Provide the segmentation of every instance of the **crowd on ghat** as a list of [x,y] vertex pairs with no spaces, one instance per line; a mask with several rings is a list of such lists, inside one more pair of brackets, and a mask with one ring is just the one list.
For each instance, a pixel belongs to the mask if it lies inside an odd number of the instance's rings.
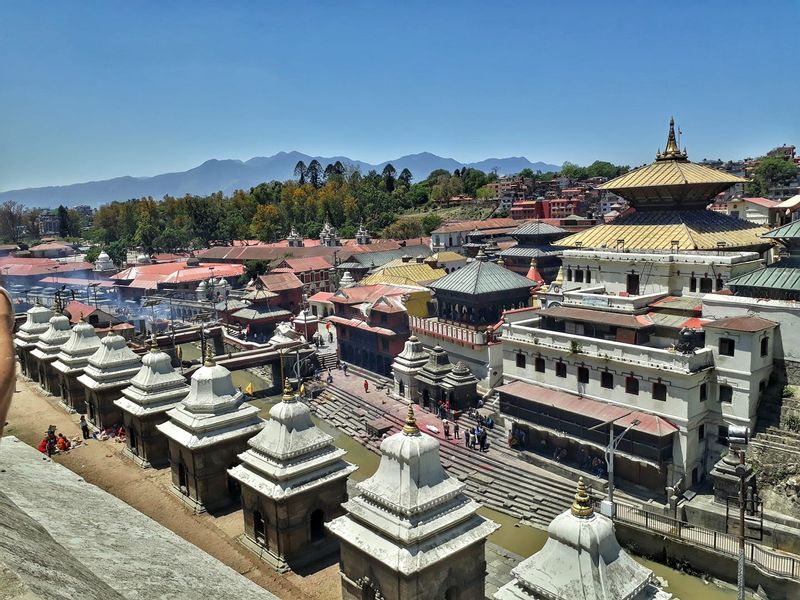
[[126,440],[126,432],[122,425],[111,427],[91,433],[89,425],[84,415],[81,414],[79,422],[82,438],[74,437],[70,439],[62,433],[56,433],[57,429],[55,425],[51,425],[46,432],[38,447],[39,451],[50,456],[57,453],[65,453],[72,449],[80,446],[86,440],[93,439],[101,441],[112,439],[119,443],[124,443]]

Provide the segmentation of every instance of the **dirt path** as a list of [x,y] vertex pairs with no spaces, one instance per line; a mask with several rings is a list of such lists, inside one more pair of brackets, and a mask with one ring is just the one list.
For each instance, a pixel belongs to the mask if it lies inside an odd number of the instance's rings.
[[[242,533],[242,514],[240,509],[219,517],[192,514],[169,489],[170,475],[169,470],[141,469],[122,455],[123,444],[112,441],[91,441],[63,455],[58,455],[53,458],[88,481],[114,495],[276,595],[285,600],[339,600],[341,596],[337,563],[306,576],[290,573],[279,575],[241,546],[235,538]],[[37,448],[48,425],[55,425],[58,431],[70,437],[81,437],[78,425],[78,415],[69,415],[58,404],[58,398],[44,396],[37,385],[18,378],[5,432]]]

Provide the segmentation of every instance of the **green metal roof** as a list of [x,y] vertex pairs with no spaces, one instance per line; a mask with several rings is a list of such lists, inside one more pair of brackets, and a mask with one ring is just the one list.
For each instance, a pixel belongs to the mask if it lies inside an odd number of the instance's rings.
[[790,257],[761,269],[756,270],[729,280],[728,285],[734,292],[741,291],[745,288],[758,288],[800,292],[800,257]]
[[548,246],[544,247],[514,246],[501,251],[499,256],[506,257],[538,258],[548,256],[558,255],[561,252]]
[[546,223],[535,221],[521,225],[508,234],[514,237],[519,236],[536,236],[565,235],[569,232],[556,226]]
[[363,266],[370,267],[374,264],[377,268],[393,260],[401,258],[406,255],[413,257],[427,257],[432,254],[432,250],[426,245],[415,245],[392,250],[373,252],[366,252],[354,254],[349,259],[350,262],[356,262]]
[[763,238],[783,239],[800,238],[800,219],[792,222],[772,230],[762,235]]
[[451,273],[428,286],[436,292],[443,291],[471,295],[492,293],[533,287],[534,283],[530,280],[501,266],[487,261],[475,260],[466,266]]

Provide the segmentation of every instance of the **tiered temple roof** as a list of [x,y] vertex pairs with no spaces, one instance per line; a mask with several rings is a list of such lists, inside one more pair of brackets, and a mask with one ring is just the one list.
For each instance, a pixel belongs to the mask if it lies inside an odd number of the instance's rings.
[[466,266],[451,273],[429,285],[431,289],[438,293],[443,291],[471,296],[521,289],[528,289],[532,287],[530,280],[503,267],[489,261],[486,255],[480,250],[475,260]]
[[40,360],[52,361],[56,359],[62,347],[70,337],[71,333],[69,319],[66,315],[60,314],[55,314],[49,321],[49,325],[47,330],[41,334],[31,355]]
[[415,372],[422,368],[429,360],[429,354],[424,349],[423,345],[416,336],[412,334],[405,343],[403,351],[397,355],[393,362],[393,368],[408,372]]
[[56,360],[53,364],[53,368],[64,374],[75,373],[84,369],[88,364],[89,358],[99,349],[101,340],[96,334],[94,327],[82,319],[73,327],[69,337],[62,346]]
[[99,348],[90,357],[82,375],[77,380],[89,389],[100,390],[107,388],[117,388],[128,383],[131,378],[137,373],[140,367],[140,357],[129,348],[125,339],[122,336],[110,333],[101,339]]
[[20,327],[15,336],[14,341],[14,347],[28,349],[34,347],[41,337],[50,327],[50,320],[53,316],[53,311],[50,309],[41,305],[37,301],[26,313],[26,321]]
[[438,440],[420,431],[414,418],[413,403],[409,403],[407,419],[402,431],[387,438],[381,444],[381,461],[375,475],[357,485],[360,494],[344,503],[347,514],[330,522],[328,528],[342,539],[354,541],[362,552],[401,574],[408,576],[449,558],[473,544],[486,538],[500,526],[477,515],[478,504],[464,494],[465,484],[447,474],[441,464],[439,453],[440,445]]
[[133,415],[141,417],[147,415],[165,412],[174,407],[187,396],[190,388],[183,375],[175,371],[171,364],[171,357],[166,353],[159,350],[157,344],[153,343],[149,351],[141,360],[141,367],[130,381],[130,385],[122,390],[122,397],[114,402],[121,409]]
[[231,476],[263,495],[276,500],[284,499],[338,479],[346,478],[358,468],[342,459],[347,452],[334,446],[332,437],[313,424],[308,406],[298,400],[286,383],[282,400],[270,409],[270,419],[259,434],[248,441],[250,448],[239,456],[241,463],[228,471]]
[[157,426],[162,433],[182,446],[191,450],[203,448],[238,438],[255,434],[264,427],[264,422],[258,415],[259,409],[244,401],[244,394],[233,385],[230,370],[216,364],[210,352],[203,365],[192,376],[189,394],[175,407],[167,412],[170,420]]
[[477,380],[463,361],[458,361],[452,368],[452,369],[443,379],[441,385],[446,391],[465,388],[474,388],[477,384]]
[[763,237],[777,241],[784,246],[789,253],[788,257],[761,268],[728,280],[728,287],[737,295],[795,301],[800,299],[800,221],[794,221],[765,233]]
[[610,191],[623,197],[635,208],[635,212],[562,239],[557,242],[558,246],[589,249],[668,250],[690,251],[697,250],[764,250],[771,244],[760,237],[766,230],[762,227],[732,216],[705,210],[714,197],[734,185],[746,183],[746,179],[688,161],[686,152],[678,149],[672,119],[665,151],[658,153],[655,162],[627,173],[601,185],[599,189]]
[[650,570],[634,561],[620,546],[615,536],[613,522],[607,517],[594,513],[590,498],[581,479],[571,508],[557,516],[548,527],[548,540],[540,551],[521,562],[512,572],[514,579],[494,594],[495,600],[633,600],[666,599],[672,597],[653,584],[654,576]]
[[432,386],[438,386],[452,370],[452,366],[447,353],[438,343],[429,353],[427,360],[417,375],[417,379]]

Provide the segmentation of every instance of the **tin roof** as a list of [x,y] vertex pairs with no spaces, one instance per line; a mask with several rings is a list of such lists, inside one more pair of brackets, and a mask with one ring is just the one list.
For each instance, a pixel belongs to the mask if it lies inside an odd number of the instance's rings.
[[565,306],[560,306],[541,310],[536,313],[540,316],[566,320],[607,324],[613,326],[622,327],[630,329],[643,329],[654,326],[652,321],[645,316],[616,313],[600,310],[596,310],[584,308],[577,308]]
[[756,288],[789,291],[796,292],[800,290],[800,257],[790,257],[765,267],[728,280],[728,287],[735,292],[742,291],[746,288]]
[[796,220],[777,228],[764,233],[762,237],[773,239],[793,239],[800,238],[800,220]]
[[733,331],[748,332],[752,333],[775,327],[777,323],[760,317],[746,315],[748,316],[737,316],[724,318],[711,321],[703,326],[707,329],[721,329]]
[[519,289],[528,289],[532,288],[532,282],[525,277],[496,264],[485,260],[475,260],[464,267],[455,271],[427,286],[437,292],[444,291],[470,295],[491,293]]
[[524,224],[509,232],[510,235],[515,236],[521,236],[560,235],[558,234],[564,235],[567,233],[564,229],[545,222],[537,221],[533,221]]

